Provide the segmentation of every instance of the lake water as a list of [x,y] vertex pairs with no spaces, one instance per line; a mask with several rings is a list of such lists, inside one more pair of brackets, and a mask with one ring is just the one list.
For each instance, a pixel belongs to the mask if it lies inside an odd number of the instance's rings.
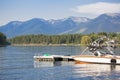
[[[8,46],[6,47],[0,47],[0,80],[120,80],[120,67],[119,65],[115,66],[111,65],[90,64],[76,64],[73,62],[36,62],[34,61],[33,56],[39,53],[41,55],[46,53],[51,54],[71,55],[77,55],[81,53],[81,52],[85,47],[72,46],[66,47],[68,46],[53,46],[33,47],[22,47]],[[114,52],[118,55],[120,55],[120,48],[117,48]]]

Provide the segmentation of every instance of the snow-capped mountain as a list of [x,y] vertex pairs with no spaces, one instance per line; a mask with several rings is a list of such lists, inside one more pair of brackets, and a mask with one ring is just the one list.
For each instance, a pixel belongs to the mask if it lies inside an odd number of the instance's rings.
[[70,19],[77,23],[81,23],[89,21],[91,19],[84,17],[76,17],[70,16],[72,17],[67,18]]
[[22,22],[18,21],[14,21],[10,22],[7,24],[0,27],[0,32],[2,32],[8,36],[6,37],[12,37],[20,35],[31,34],[66,34],[70,33],[68,34],[81,33],[89,33],[96,32],[94,33],[101,32],[120,32],[120,13],[106,13],[108,14],[103,14],[93,19],[91,19],[84,17],[72,17],[61,19],[56,20],[50,19],[52,20],[46,20],[38,18],[34,18],[30,20]]

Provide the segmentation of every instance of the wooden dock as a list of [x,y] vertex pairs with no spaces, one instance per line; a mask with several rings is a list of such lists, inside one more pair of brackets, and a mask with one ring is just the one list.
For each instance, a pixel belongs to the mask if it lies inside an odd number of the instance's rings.
[[70,56],[58,55],[51,55],[49,56],[34,56],[35,61],[74,61],[73,57],[75,56]]

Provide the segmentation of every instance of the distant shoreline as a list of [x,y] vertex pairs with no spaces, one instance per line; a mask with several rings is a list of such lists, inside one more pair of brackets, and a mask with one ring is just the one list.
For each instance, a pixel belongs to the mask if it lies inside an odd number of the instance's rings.
[[[88,45],[82,44],[11,44],[11,46],[86,46]],[[116,45],[120,47],[120,44]]]
[[7,45],[0,45],[0,47],[5,47]]
[[11,44],[11,46],[81,46],[81,44]]

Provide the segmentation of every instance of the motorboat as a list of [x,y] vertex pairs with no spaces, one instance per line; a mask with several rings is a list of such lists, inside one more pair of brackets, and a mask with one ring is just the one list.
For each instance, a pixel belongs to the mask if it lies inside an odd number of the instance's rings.
[[101,37],[103,38],[100,38],[91,43],[89,46],[87,46],[79,56],[75,56],[74,59],[76,62],[76,63],[83,64],[111,64],[120,65],[120,56],[119,55],[115,55],[114,50],[116,47],[117,41],[115,40],[110,39],[106,37]]

